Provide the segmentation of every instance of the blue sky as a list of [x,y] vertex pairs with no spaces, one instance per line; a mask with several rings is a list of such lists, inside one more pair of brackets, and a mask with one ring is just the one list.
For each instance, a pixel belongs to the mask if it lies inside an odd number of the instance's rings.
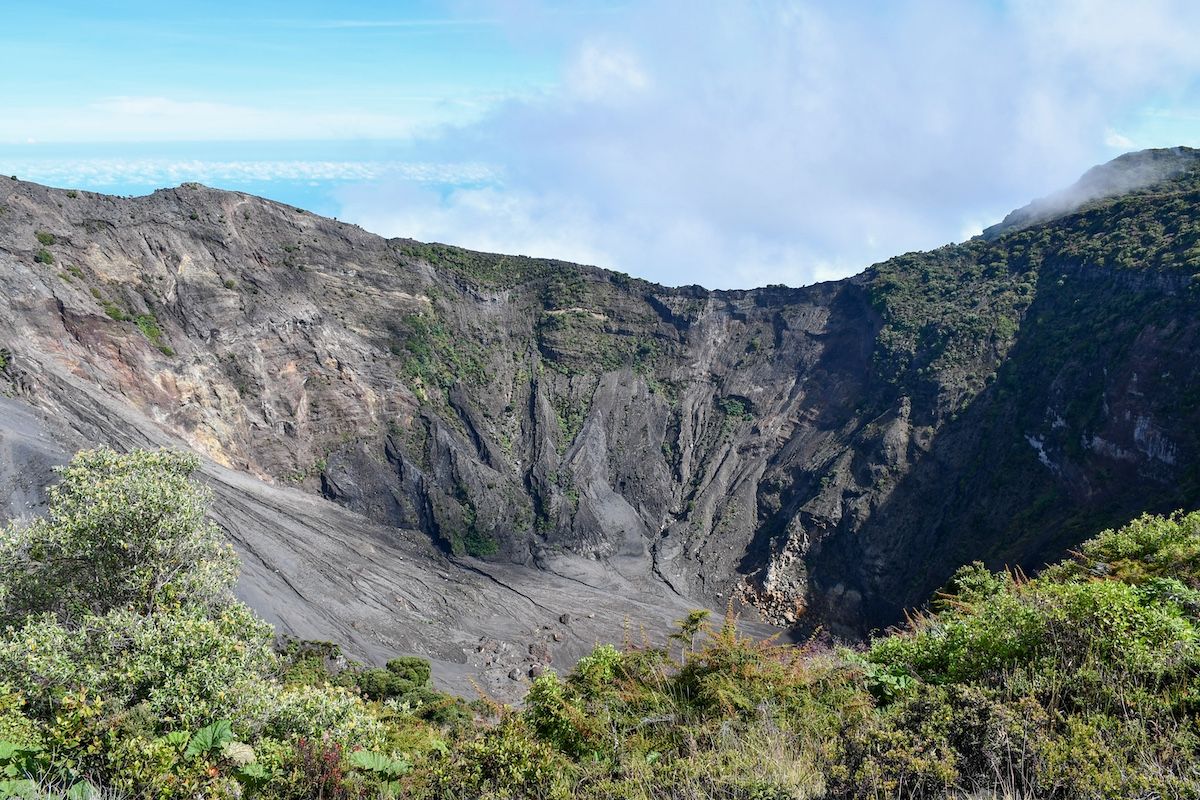
[[1031,198],[1062,187],[1091,165],[1142,146],[1200,145],[1200,4],[1168,1],[1048,0],[845,2],[541,2],[534,0],[459,2],[57,2],[0,2],[0,172],[56,185],[135,195],[188,180],[250,191],[354,222],[379,233],[596,263],[667,283],[738,287],[772,283],[801,284],[850,274],[886,256],[962,239]]

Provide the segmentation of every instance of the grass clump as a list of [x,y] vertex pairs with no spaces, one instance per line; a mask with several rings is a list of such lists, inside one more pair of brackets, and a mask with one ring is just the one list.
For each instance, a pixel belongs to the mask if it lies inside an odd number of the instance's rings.
[[43,231],[35,231],[35,237],[40,244],[44,246],[50,246],[55,244],[57,240],[55,235],[51,233]]
[[115,321],[121,322],[125,322],[131,319],[130,315],[122,308],[113,302],[108,300],[102,300],[101,303],[106,315]]
[[159,351],[168,356],[175,356],[175,351],[164,341],[164,336],[154,315],[146,314],[134,317],[134,322],[143,334]]

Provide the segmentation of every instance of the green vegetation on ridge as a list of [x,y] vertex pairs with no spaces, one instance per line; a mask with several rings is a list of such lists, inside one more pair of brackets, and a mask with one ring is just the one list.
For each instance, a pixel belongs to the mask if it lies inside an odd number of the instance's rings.
[[399,245],[399,251],[405,256],[422,260],[432,265],[450,270],[483,286],[505,288],[528,281],[544,277],[566,266],[563,262],[519,256],[512,256],[479,252],[444,244],[406,241]]
[[1200,201],[1200,173],[1191,173],[1149,189],[1093,202],[1077,212],[990,240],[980,238],[924,253],[910,253],[887,260],[868,271],[870,297],[885,323],[877,338],[876,362],[882,378],[916,393],[926,388],[977,393],[1013,342],[1030,305],[1039,294],[1042,269],[1054,269],[1053,280],[1064,270],[1126,269],[1141,272],[1159,270],[1193,277],[1193,285],[1200,287]]

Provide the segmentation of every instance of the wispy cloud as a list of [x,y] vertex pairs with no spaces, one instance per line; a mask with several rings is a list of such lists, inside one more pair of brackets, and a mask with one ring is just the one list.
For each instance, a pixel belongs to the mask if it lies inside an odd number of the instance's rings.
[[1124,151],[1134,148],[1135,144],[1133,140],[1117,131],[1110,128],[1105,132],[1104,143],[1109,147]]
[[635,54],[618,46],[612,46],[590,41],[584,45],[572,64],[566,83],[572,94],[589,101],[611,101],[641,94],[649,88],[650,80]]
[[293,26],[320,29],[386,29],[462,27],[472,27],[498,24],[496,19],[433,18],[429,19],[349,20],[332,20],[308,22],[288,22]]

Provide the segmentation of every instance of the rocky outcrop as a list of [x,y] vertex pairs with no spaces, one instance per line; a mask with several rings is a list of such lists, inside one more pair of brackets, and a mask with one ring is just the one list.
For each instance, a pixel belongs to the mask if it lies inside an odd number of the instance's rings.
[[[230,504],[258,504],[222,520],[248,556],[281,518],[305,532],[273,545],[288,561],[251,571],[246,595],[291,625],[283,577],[314,569],[346,581],[356,562],[379,569],[362,595],[386,593],[387,574],[408,546],[422,552],[406,581],[444,570],[444,585],[412,601],[411,628],[444,588],[483,619],[506,600],[476,590],[503,582],[532,597],[529,582],[572,587],[587,603],[559,610],[546,602],[547,624],[631,593],[671,600],[661,608],[737,605],[776,625],[805,627],[817,621],[849,634],[892,622],[968,560],[1036,566],[1099,528],[1139,512],[1197,504],[1197,286],[1183,242],[1191,226],[1196,155],[1180,150],[1158,193],[1136,192],[1128,203],[1181,203],[1158,228],[1183,260],[1132,263],[1079,253],[1105,214],[1127,247],[1147,249],[1147,230],[1114,222],[1131,214],[1122,196],[984,240],[890,260],[848,280],[805,287],[713,292],[694,287],[672,289],[589,267],[375,237],[357,228],[254,197],[189,185],[130,200],[5,181],[0,188],[0,269],[9,302],[0,329],[9,392],[82,440],[122,443],[130,435],[181,442],[207,456]],[[327,630],[345,636],[356,612],[350,593]],[[115,408],[106,424],[79,397]],[[374,551],[338,531],[361,528]],[[335,522],[309,526],[293,507]],[[533,667],[503,662],[504,675]]]

